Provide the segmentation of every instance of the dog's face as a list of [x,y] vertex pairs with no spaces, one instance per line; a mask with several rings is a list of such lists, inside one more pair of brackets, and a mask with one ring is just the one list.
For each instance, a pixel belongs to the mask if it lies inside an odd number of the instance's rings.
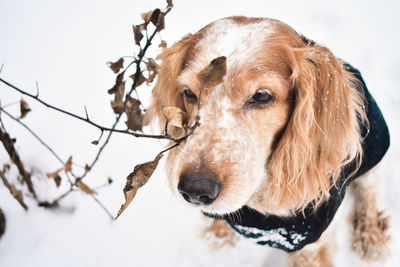
[[[207,213],[222,214],[234,212],[246,204],[261,211],[285,214],[309,202],[324,197],[332,184],[328,176],[335,178],[343,165],[354,158],[359,151],[357,114],[362,114],[359,107],[360,97],[349,87],[350,78],[341,68],[335,57],[325,48],[317,47],[286,25],[276,20],[236,17],[219,20],[207,26],[194,35],[190,35],[162,53],[162,63],[157,84],[153,91],[154,101],[149,110],[149,116],[158,115],[161,125],[165,125],[160,110],[163,106],[176,106],[189,113],[189,125],[193,123],[196,115],[200,114],[200,125],[188,139],[168,155],[168,174],[172,190],[194,206]],[[227,72],[223,82],[211,88],[204,88],[200,94],[200,83],[196,75],[213,60],[222,56],[226,57]],[[200,96],[200,110],[197,104]],[[346,122],[353,126],[346,127]]]

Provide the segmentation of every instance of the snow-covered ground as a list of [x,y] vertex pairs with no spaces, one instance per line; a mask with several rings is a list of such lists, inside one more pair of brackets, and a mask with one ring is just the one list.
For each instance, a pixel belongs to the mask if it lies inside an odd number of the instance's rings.
[[[149,183],[140,190],[133,203],[116,222],[112,222],[93,200],[82,192],[75,192],[61,202],[61,208],[53,211],[37,207],[26,197],[30,212],[25,212],[0,183],[0,205],[7,218],[7,230],[0,242],[0,267],[51,266],[266,266],[282,266],[285,262],[285,253],[255,245],[244,239],[235,248],[213,251],[203,239],[198,238],[199,228],[204,222],[201,216],[169,193],[162,162]],[[106,92],[113,84],[114,76],[104,63],[133,52],[132,24],[140,22],[140,13],[165,5],[164,0],[123,1],[35,0],[0,0],[0,64],[5,63],[0,76],[20,87],[35,93],[35,81],[39,82],[40,96],[53,104],[83,115],[86,104],[91,120],[108,125],[114,120],[109,104],[110,97]],[[336,266],[400,266],[400,228],[398,194],[400,187],[400,165],[398,159],[400,152],[400,97],[397,89],[400,82],[400,20],[398,14],[400,7],[399,1],[306,1],[254,1],[210,0],[196,1],[174,0],[175,6],[166,19],[166,30],[160,34],[170,45],[187,33],[194,32],[212,20],[231,15],[263,16],[281,19],[308,37],[328,47],[337,55],[360,69],[369,88],[383,111],[391,131],[392,145],[381,166],[379,192],[379,207],[387,209],[392,219],[392,256],[384,263],[368,265],[360,261],[350,249],[348,225],[343,224],[338,233],[340,243]],[[103,184],[110,175],[115,181],[113,185],[99,190],[98,198],[115,214],[123,201],[122,189],[127,175],[136,164],[152,159],[165,143],[152,140],[141,140],[115,134],[98,164],[86,181],[92,187]],[[98,147],[89,144],[100,135],[97,130],[75,120],[49,110],[26,98],[33,110],[24,120],[66,160],[73,153],[74,161],[83,163],[91,161]],[[24,161],[38,174],[56,170],[59,166],[54,158],[23,129],[17,124],[2,116],[8,131],[17,138],[17,146]],[[0,84],[0,97],[2,105],[18,101],[21,95]],[[40,181],[39,196],[50,199],[58,193],[51,182]],[[0,165],[9,160],[6,153],[0,148]],[[143,88],[140,92],[145,99],[151,88]],[[8,109],[18,115],[18,104]]]

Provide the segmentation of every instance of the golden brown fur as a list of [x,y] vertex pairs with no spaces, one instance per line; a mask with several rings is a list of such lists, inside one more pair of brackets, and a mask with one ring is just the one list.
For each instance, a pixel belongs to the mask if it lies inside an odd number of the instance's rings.
[[[169,153],[167,164],[171,188],[175,193],[180,174],[188,169],[206,167],[217,174],[223,188],[215,203],[200,210],[222,214],[232,212],[245,204],[263,213],[286,214],[302,209],[312,201],[316,207],[329,197],[329,191],[335,184],[343,167],[354,159],[359,165],[362,154],[359,123],[367,123],[362,96],[354,87],[354,77],[342,68],[342,64],[328,48],[318,45],[299,34],[287,25],[277,20],[239,17],[232,17],[222,21],[234,27],[245,27],[265,23],[273,29],[267,36],[259,38],[257,46],[244,52],[249,53],[247,60],[234,54],[223,83],[201,93],[201,125],[188,140]],[[147,121],[157,116],[161,129],[166,125],[160,108],[169,106],[178,107],[190,114],[189,125],[193,122],[198,108],[184,98],[183,89],[189,88],[198,95],[201,88],[196,74],[210,62],[205,44],[212,46],[213,33],[223,32],[224,25],[217,21],[205,27],[195,34],[188,35],[171,47],[164,49],[159,58],[162,62],[158,79],[153,91],[153,101],[147,113]],[[274,92],[275,102],[265,107],[254,107],[243,104],[258,88],[269,88]],[[317,257],[322,259],[329,258],[327,248],[320,247]],[[225,54],[215,54],[221,56],[230,56]],[[261,158],[264,162],[256,163]],[[248,47],[254,44],[249,41]]]

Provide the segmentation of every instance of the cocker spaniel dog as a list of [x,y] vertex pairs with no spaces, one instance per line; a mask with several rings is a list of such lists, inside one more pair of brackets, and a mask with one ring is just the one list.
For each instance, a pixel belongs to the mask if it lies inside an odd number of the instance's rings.
[[[188,113],[187,125],[191,127],[198,120],[198,126],[188,138],[168,154],[167,171],[172,190],[185,201],[208,216],[215,219],[213,230],[218,237],[226,236],[227,227],[261,245],[267,245],[289,252],[288,264],[292,266],[330,266],[332,258],[330,226],[350,184],[354,187],[355,203],[353,222],[354,237],[352,246],[364,259],[373,260],[381,258],[385,253],[385,246],[389,238],[387,217],[377,210],[373,177],[370,170],[382,159],[389,146],[389,133],[381,113],[366,87],[358,70],[334,56],[330,50],[313,42],[278,20],[260,18],[230,17],[213,22],[194,34],[189,34],[169,48],[165,48],[160,56],[161,63],[158,80],[153,91],[153,101],[148,111],[147,117],[158,117],[161,126],[165,126],[166,122],[162,114],[162,107],[176,107]],[[198,74],[215,59],[226,57],[226,72],[221,83],[202,89]]]

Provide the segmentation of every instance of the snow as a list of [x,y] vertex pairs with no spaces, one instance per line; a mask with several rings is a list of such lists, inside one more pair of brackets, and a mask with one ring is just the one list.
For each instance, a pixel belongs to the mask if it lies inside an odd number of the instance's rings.
[[[199,230],[206,222],[200,215],[170,193],[164,172],[163,161],[146,186],[141,189],[130,206],[116,222],[112,222],[92,199],[80,192],[75,192],[61,202],[60,210],[47,210],[37,207],[25,196],[30,211],[26,213],[0,184],[0,206],[8,219],[6,233],[0,240],[0,266],[10,267],[29,266],[272,266],[285,266],[285,252],[253,244],[248,240],[241,240],[236,247],[215,251],[209,248],[207,241],[198,238]],[[109,105],[110,97],[106,92],[113,84],[115,77],[105,64],[133,51],[132,23],[140,23],[140,13],[165,5],[164,0],[132,1],[61,0],[57,1],[1,0],[0,5],[0,64],[4,63],[0,77],[35,94],[38,80],[41,97],[51,103],[82,115],[86,104],[91,119],[108,126],[114,119]],[[374,1],[334,1],[324,2],[315,0],[293,1],[288,0],[268,2],[260,0],[249,2],[227,0],[215,1],[194,1],[174,0],[175,6],[166,19],[166,30],[161,33],[161,38],[171,44],[190,32],[194,32],[210,22],[231,15],[271,17],[284,21],[309,38],[329,47],[334,53],[360,69],[369,88],[382,110],[391,131],[392,141],[391,148],[380,166],[378,206],[390,213],[392,229],[391,256],[385,263],[365,264],[350,249],[349,226],[344,224],[337,232],[339,246],[335,266],[400,266],[400,226],[398,198],[400,165],[397,160],[400,150],[400,97],[397,90],[400,79],[400,44],[398,11],[400,3],[394,0]],[[136,164],[153,159],[165,142],[116,135],[86,181],[92,187],[102,185],[110,175],[115,181],[113,185],[99,190],[98,198],[115,214],[124,200],[122,192],[126,177]],[[75,161],[85,163],[92,159],[98,148],[89,143],[99,137],[99,131],[80,122],[49,110],[26,98],[33,110],[24,120],[66,160],[73,151]],[[17,146],[24,161],[37,173],[53,171],[60,167],[55,159],[24,130],[17,124],[2,116],[8,131],[17,138]],[[40,184],[38,190],[43,199],[51,199],[58,194],[54,184],[34,178]],[[1,105],[20,100],[20,96],[4,85],[0,85]],[[7,161],[7,154],[0,148],[0,165]],[[149,96],[150,88],[138,92],[144,100]],[[17,115],[18,104],[8,109]],[[12,169],[10,180],[16,172]],[[63,190],[68,185],[63,181]],[[156,54],[158,49],[151,51]]]

